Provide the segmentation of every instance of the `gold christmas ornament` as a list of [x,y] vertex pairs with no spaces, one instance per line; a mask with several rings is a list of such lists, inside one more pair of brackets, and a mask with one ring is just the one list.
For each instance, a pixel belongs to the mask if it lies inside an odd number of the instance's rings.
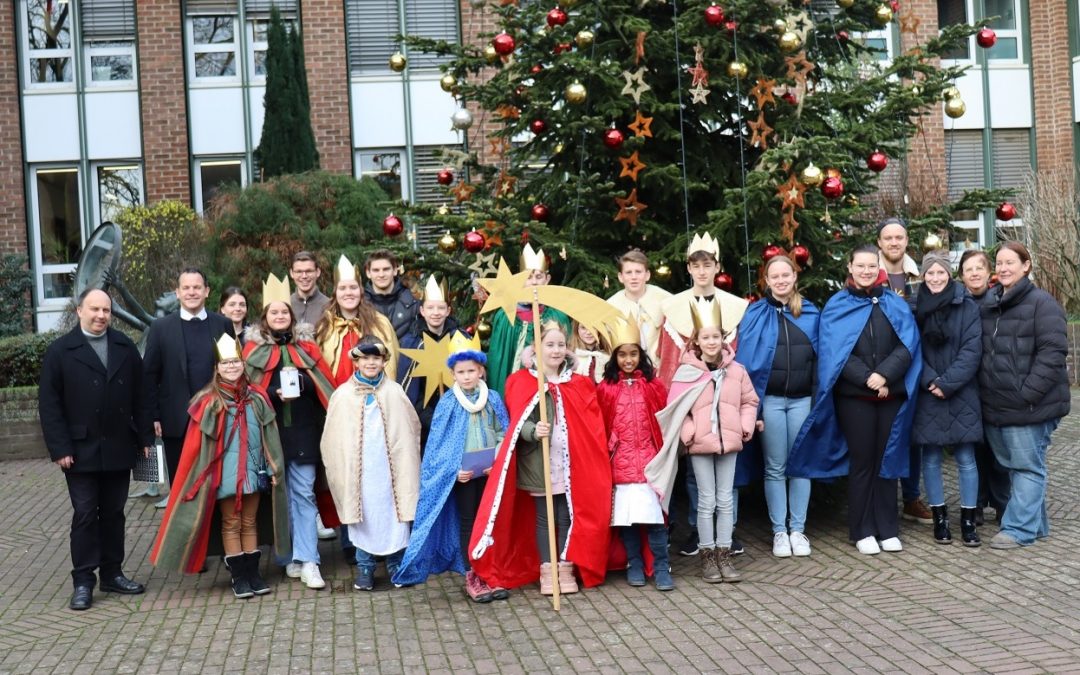
[[943,246],[943,241],[941,236],[935,232],[927,234],[922,243],[923,252],[927,252],[939,249]]
[[955,97],[946,101],[944,105],[945,114],[952,119],[956,119],[962,117],[966,111],[966,105],[961,98]]
[[587,88],[578,81],[575,81],[567,86],[565,92],[565,97],[568,103],[575,105],[579,105],[585,102],[587,98]]
[[875,19],[879,25],[884,26],[891,22],[893,18],[893,11],[888,4],[882,4],[875,10]]
[[661,282],[667,282],[671,277],[672,271],[669,265],[665,262],[661,262],[657,267],[654,273],[656,279]]
[[747,77],[749,71],[747,66],[744,62],[738,61],[733,61],[727,65],[727,74],[732,77],[741,80]]
[[837,4],[840,8],[844,9],[848,9],[852,7],[854,3],[854,0],[837,0]]
[[811,162],[802,170],[800,177],[801,182],[808,187],[817,187],[823,182],[823,174],[822,170]]
[[777,33],[785,33],[788,29],[787,21],[783,18],[775,19],[772,25],[772,29]]
[[492,324],[486,320],[482,319],[476,324],[476,336],[485,341],[490,338],[492,331]]
[[493,64],[498,60],[499,56],[497,52],[492,44],[488,44],[483,50],[483,54],[485,59],[489,64]]
[[961,97],[961,93],[959,89],[955,86],[951,86],[943,90],[942,95],[943,100],[947,101],[953,99]]
[[587,48],[593,44],[595,37],[593,32],[588,30],[583,30],[578,32],[575,38],[576,43],[579,49]]
[[801,45],[801,41],[798,35],[792,31],[785,31],[780,37],[778,43],[780,50],[786,53],[791,53],[796,51]]
[[446,254],[449,254],[456,250],[457,246],[457,241],[449,231],[446,231],[439,239],[437,243],[439,250]]
[[440,79],[440,86],[443,91],[448,93],[453,91],[457,85],[457,80],[455,76],[449,73],[446,73]]
[[395,72],[400,72],[404,71],[407,65],[407,60],[405,56],[399,52],[397,52],[390,56],[388,63],[391,70]]

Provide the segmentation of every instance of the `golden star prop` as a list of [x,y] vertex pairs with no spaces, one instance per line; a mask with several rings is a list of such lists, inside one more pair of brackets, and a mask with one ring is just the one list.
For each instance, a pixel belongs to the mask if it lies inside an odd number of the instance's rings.
[[425,405],[436,393],[440,393],[443,389],[452,387],[454,383],[452,372],[446,366],[446,362],[450,354],[450,332],[444,334],[438,341],[425,332],[423,336],[423,347],[414,349],[403,348],[398,351],[413,361],[408,377],[409,379],[419,377],[425,378],[425,388],[423,400]]
[[631,156],[619,159],[622,167],[619,177],[629,177],[632,181],[637,182],[638,178],[638,173],[648,166],[639,160],[639,152],[635,151]]
[[455,197],[455,203],[459,204],[469,200],[472,196],[476,189],[476,187],[470,184],[465,183],[464,180],[460,180],[458,184],[452,189],[450,191]]
[[696,103],[705,104],[707,97],[711,91],[700,84],[688,90],[691,96],[691,102]]
[[754,87],[750,89],[749,94],[755,99],[756,105],[759,110],[763,109],[764,105],[770,104],[775,105],[774,89],[777,84],[775,80],[771,79],[758,78]]
[[708,82],[709,73],[700,62],[697,63],[688,71],[692,78],[691,86],[706,85]]
[[467,269],[474,272],[481,277],[486,277],[496,272],[496,268],[494,262],[496,254],[492,253],[485,255],[481,253],[477,253],[475,262],[469,265]]
[[634,132],[635,137],[652,137],[651,126],[653,119],[652,117],[644,117],[639,109],[635,114],[635,118],[634,122],[628,125],[629,129]]
[[807,187],[799,181],[793,173],[786,182],[778,187],[777,196],[782,200],[784,209],[792,207],[805,208],[804,195]]
[[637,219],[641,213],[647,209],[647,205],[637,200],[636,188],[633,188],[627,198],[615,198],[616,203],[620,206],[619,210],[614,218],[614,221],[626,220],[631,228],[637,227]]
[[752,134],[750,142],[751,146],[759,147],[763,150],[768,149],[768,137],[774,131],[772,127],[768,125],[765,119],[764,113],[759,113],[758,117],[755,121],[749,122],[747,126],[752,130]]
[[526,294],[524,284],[529,272],[525,270],[516,274],[511,273],[504,259],[500,257],[495,277],[482,278],[477,280],[478,284],[487,291],[489,295],[479,313],[484,314],[497,309],[502,309],[507,320],[512,324],[516,317],[516,303],[531,299]]
[[814,64],[806,59],[806,53],[804,49],[794,56],[785,57],[786,71],[786,77],[793,80],[801,86],[806,85],[807,77],[814,71]]
[[643,93],[651,90],[651,86],[644,82],[643,78],[648,69],[642,66],[632,73],[627,70],[621,71],[626,83],[620,94],[631,96],[634,100],[636,105],[640,105],[640,98]]

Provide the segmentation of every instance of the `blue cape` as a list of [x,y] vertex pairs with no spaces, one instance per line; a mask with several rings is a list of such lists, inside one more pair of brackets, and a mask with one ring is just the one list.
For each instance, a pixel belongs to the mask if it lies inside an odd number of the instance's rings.
[[[414,585],[424,582],[429,575],[452,571],[464,574],[466,569],[462,561],[458,517],[456,503],[450,496],[460,468],[466,440],[470,415],[458,402],[452,390],[448,390],[440,399],[435,410],[430,433],[422,460],[418,503],[409,542],[401,564],[393,578],[395,584]],[[509,426],[509,418],[504,404],[498,393],[489,388],[487,404],[504,430]]]
[[[818,396],[788,458],[788,475],[810,478],[829,478],[847,475],[849,468],[847,444],[835,421],[833,391],[840,374],[869,318],[874,304],[880,304],[891,326],[911,355],[912,363],[903,379],[907,396],[893,422],[879,473],[881,478],[894,479],[908,476],[910,431],[922,362],[920,341],[915,321],[907,302],[887,288],[879,299],[853,295],[845,288],[837,293],[828,301],[820,317],[818,363]],[[823,432],[820,443],[803,443],[804,436],[814,425]]]
[[[738,327],[738,347],[735,359],[746,368],[759,399],[764,402],[765,390],[775,355],[779,328],[779,317],[774,306],[764,298],[749,305]],[[735,486],[744,486],[763,478],[763,458],[759,440],[761,434],[757,434],[744,447],[737,457]],[[816,354],[818,350],[818,329],[820,313],[816,306],[804,298],[802,302],[802,311],[799,317],[793,316],[787,306],[783,306],[783,315],[804,333],[810,341]],[[821,441],[822,424],[827,423],[832,411],[826,411],[830,414],[820,416],[818,426],[799,437],[804,442],[815,444]],[[793,476],[789,462],[788,474]]]

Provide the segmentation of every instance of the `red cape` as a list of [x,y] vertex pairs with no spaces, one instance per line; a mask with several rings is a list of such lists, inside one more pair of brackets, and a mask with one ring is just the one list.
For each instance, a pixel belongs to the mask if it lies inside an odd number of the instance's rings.
[[[540,574],[540,560],[535,538],[536,514],[532,495],[517,489],[516,444],[520,429],[538,400],[537,381],[531,372],[522,368],[506,379],[505,399],[510,416],[509,431],[499,449],[478,511],[470,541],[470,557],[474,571],[491,585],[512,588],[538,581]],[[583,376],[573,375],[567,383],[548,383],[548,391],[561,398],[568,431],[570,466],[568,500],[573,512],[565,558],[577,566],[584,586],[591,587],[603,582],[608,564],[612,491],[610,466],[603,422],[597,402],[593,383]],[[485,545],[478,558],[473,556],[482,541]]]

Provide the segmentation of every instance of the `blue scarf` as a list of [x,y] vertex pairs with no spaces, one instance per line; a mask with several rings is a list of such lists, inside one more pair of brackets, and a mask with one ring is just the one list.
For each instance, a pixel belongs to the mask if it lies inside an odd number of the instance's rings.
[[381,372],[376,378],[370,379],[362,375],[359,371],[355,371],[354,374],[355,379],[362,385],[370,388],[365,399],[365,404],[373,403],[375,399],[374,389],[381,383],[384,377],[384,373]]

